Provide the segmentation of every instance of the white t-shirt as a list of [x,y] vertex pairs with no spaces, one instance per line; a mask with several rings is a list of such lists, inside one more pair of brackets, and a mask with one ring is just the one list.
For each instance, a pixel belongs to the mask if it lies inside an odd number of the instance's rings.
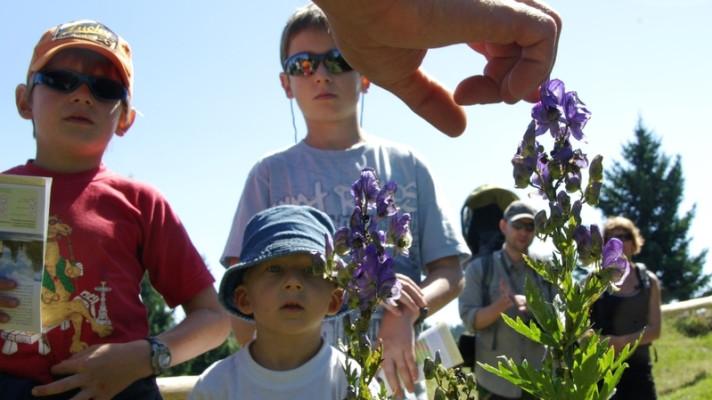
[[[224,400],[231,399],[248,400],[252,399],[259,400],[308,400],[323,399],[344,400],[348,385],[344,371],[347,360],[355,367],[359,369],[357,364],[335,348],[324,343],[318,353],[311,359],[297,368],[285,371],[276,371],[267,369],[259,365],[252,357],[247,345],[234,354],[214,363],[202,373],[189,397],[189,400]],[[375,396],[381,389],[374,379],[369,387]]]

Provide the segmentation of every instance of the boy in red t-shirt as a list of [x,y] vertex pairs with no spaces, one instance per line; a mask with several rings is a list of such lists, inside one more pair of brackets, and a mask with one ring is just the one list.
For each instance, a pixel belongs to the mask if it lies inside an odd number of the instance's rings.
[[[45,268],[41,291],[43,333],[0,332],[0,384],[3,388],[3,397],[18,398],[53,395],[57,398],[161,398],[153,376],[219,345],[228,334],[228,322],[217,300],[212,277],[179,220],[163,197],[152,187],[118,176],[103,165],[102,157],[113,135],[123,136],[134,122],[135,110],[131,107],[133,74],[130,45],[100,22],[83,20],[59,25],[47,31],[35,47],[25,84],[18,85],[16,92],[17,109],[22,117],[32,121],[37,145],[35,159],[5,172],[9,174],[47,176],[53,178]],[[174,328],[150,338],[146,310],[140,299],[140,283],[145,271],[171,307],[182,305],[187,318]]]

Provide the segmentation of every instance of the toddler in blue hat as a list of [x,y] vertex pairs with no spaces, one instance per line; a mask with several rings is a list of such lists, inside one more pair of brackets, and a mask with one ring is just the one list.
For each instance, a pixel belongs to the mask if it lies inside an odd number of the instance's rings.
[[[334,227],[329,217],[317,209],[306,206],[283,205],[270,208],[256,214],[246,225],[240,262],[227,269],[220,286],[219,298],[225,308],[239,317],[255,321],[256,337],[235,354],[212,365],[201,375],[191,395],[190,399],[345,399],[348,382],[343,368],[349,363],[352,369],[358,366],[337,349],[325,343],[321,336],[321,325],[324,318],[338,314],[343,301],[343,290],[324,277],[318,264],[324,261],[324,254],[327,237],[333,235]],[[375,381],[371,386],[374,395],[380,390]]]

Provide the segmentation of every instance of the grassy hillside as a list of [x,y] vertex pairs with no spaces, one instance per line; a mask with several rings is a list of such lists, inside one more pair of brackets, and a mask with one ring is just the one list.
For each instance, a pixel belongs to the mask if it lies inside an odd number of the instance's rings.
[[[669,400],[677,400],[688,399],[692,400],[705,399],[712,399],[712,333],[708,332],[703,335],[695,337],[688,337],[680,333],[674,326],[675,318],[664,318],[663,327],[663,333],[661,339],[655,342],[658,356],[658,360],[654,365],[654,373],[656,384],[660,399]],[[708,312],[708,320],[711,318]]]

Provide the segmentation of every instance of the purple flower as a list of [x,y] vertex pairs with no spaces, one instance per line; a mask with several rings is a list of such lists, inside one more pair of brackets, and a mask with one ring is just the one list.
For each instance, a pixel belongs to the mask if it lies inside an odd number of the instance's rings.
[[567,92],[564,96],[564,107],[566,119],[572,135],[578,140],[582,140],[584,135],[582,130],[590,118],[592,113],[587,109],[585,105],[578,97],[576,92],[572,91],[573,92]]
[[395,182],[389,181],[378,193],[376,197],[376,205],[377,215],[380,217],[392,216],[396,213],[397,209],[395,205],[394,196],[397,190],[397,186]]
[[409,226],[411,218],[410,214],[406,213],[401,214],[397,213],[390,218],[389,225],[389,234],[388,241],[394,245],[397,254],[401,254],[408,257],[408,250],[412,242],[412,238]]
[[375,171],[370,168],[364,168],[361,172],[360,178],[352,184],[351,192],[355,202],[355,205],[359,207],[367,207],[368,204],[374,202],[379,192],[378,182]]
[[578,225],[573,232],[573,238],[576,243],[579,260],[583,265],[587,265],[594,261],[594,258],[592,254],[592,240],[591,233],[589,229],[582,225]]
[[400,287],[394,288],[398,283],[395,272],[393,268],[394,260],[384,254],[380,253],[375,245],[371,244],[366,247],[364,256],[358,264],[354,273],[351,284],[353,289],[358,293],[360,307],[370,307],[373,303],[381,300],[388,301],[394,301],[398,298],[393,298],[394,294],[400,295]]
[[628,261],[623,252],[623,244],[618,238],[611,238],[606,243],[603,249],[602,269],[612,268],[613,273],[614,285],[619,286],[623,283],[630,270]]
[[337,229],[334,235],[334,246],[336,254],[344,255],[350,248],[351,246],[351,231],[346,227],[342,227]]
[[532,118],[534,119],[536,127],[535,131],[537,136],[550,131],[553,137],[560,137],[562,125],[565,121],[563,103],[565,92],[564,83],[557,79],[546,82],[540,89],[540,95],[541,101],[535,104],[532,110]]

